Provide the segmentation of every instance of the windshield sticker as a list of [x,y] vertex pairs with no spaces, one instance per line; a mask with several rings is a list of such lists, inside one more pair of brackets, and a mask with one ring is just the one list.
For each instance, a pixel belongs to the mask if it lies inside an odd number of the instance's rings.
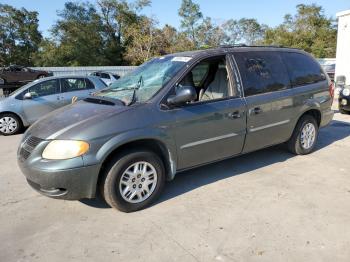
[[177,62],[182,62],[186,63],[190,61],[192,58],[190,57],[175,57],[170,61]]

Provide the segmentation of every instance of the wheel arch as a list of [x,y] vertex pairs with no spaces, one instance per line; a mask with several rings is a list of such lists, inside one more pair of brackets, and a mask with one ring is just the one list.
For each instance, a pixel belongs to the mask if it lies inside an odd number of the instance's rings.
[[154,138],[140,138],[138,139],[130,140],[123,143],[117,145],[113,148],[109,150],[109,151],[103,158],[101,162],[102,163],[100,171],[98,181],[101,177],[102,172],[103,173],[104,169],[111,160],[116,156],[120,155],[129,151],[135,151],[135,149],[144,149],[149,150],[153,152],[159,156],[163,163],[165,168],[166,174],[166,179],[171,180],[174,178],[176,170],[175,156],[162,140]]
[[21,122],[20,124],[24,127],[26,126],[25,123],[26,123],[23,119],[21,115],[15,112],[9,111],[1,111],[0,114],[0,116],[6,114],[12,114],[16,116]]

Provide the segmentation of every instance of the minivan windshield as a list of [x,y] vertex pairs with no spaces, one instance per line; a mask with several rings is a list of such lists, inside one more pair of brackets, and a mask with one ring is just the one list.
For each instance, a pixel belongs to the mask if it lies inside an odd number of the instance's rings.
[[96,96],[111,98],[120,100],[124,102],[124,104],[128,105],[134,102],[145,102],[150,99],[169,82],[191,58],[189,57],[166,56],[164,57],[155,58],[143,64],[127,75],[117,80],[106,89],[104,89],[94,94]]

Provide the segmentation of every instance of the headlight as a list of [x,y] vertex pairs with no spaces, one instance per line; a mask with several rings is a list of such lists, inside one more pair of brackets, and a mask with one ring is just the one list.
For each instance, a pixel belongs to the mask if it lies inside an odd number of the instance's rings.
[[350,89],[346,88],[344,90],[343,88],[342,94],[345,96],[349,96],[350,94]]
[[89,149],[89,145],[88,143],[83,141],[65,140],[53,140],[47,145],[42,154],[43,159],[56,160],[60,160],[74,158],[82,155],[86,153]]

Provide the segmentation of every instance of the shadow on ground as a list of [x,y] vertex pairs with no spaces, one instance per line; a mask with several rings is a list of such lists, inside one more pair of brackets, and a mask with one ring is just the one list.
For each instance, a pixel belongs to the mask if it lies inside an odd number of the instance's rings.
[[[295,156],[286,150],[284,145],[279,145],[262,150],[212,164],[201,167],[181,173],[177,174],[174,180],[167,183],[163,192],[160,198],[155,204],[155,205],[191,191],[197,188],[231,177],[244,174],[272,164],[283,162]],[[333,120],[330,125],[320,130],[319,139],[316,147],[316,151],[323,149],[333,143],[350,136],[350,123],[336,120]],[[80,201],[83,203],[92,207],[99,208],[106,208],[109,206],[102,200],[101,196],[96,199]]]

